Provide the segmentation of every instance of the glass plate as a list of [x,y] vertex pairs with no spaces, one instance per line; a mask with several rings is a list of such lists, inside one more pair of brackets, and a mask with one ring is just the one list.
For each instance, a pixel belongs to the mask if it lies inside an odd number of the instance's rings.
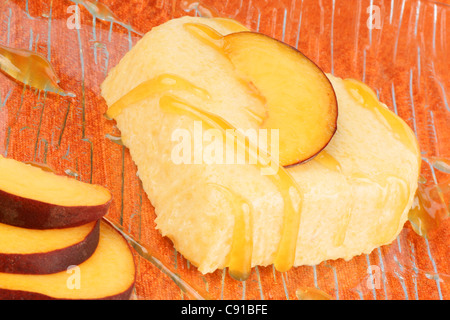
[[362,0],[206,1],[201,2],[169,0],[103,0],[114,16],[103,9],[97,12],[77,1],[62,0],[42,1],[7,0],[0,3],[0,44],[39,52],[50,60],[60,78],[61,87],[75,94],[76,98],[64,97],[23,86],[5,75],[0,74],[0,153],[11,158],[48,164],[58,173],[70,175],[80,180],[104,185],[112,191],[114,200],[107,217],[127,235],[134,246],[138,271],[134,297],[141,299],[297,299],[297,289],[316,288],[330,295],[332,299],[450,299],[449,238],[450,224],[447,218],[426,237],[419,236],[408,222],[399,236],[392,244],[378,248],[370,254],[358,256],[347,262],[342,260],[327,261],[315,266],[298,267],[284,273],[276,272],[272,266],[255,268],[247,281],[239,282],[232,279],[224,269],[204,276],[174,249],[170,241],[159,234],[155,229],[153,208],[142,189],[128,150],[120,144],[119,133],[113,122],[105,119],[106,104],[100,95],[100,86],[107,73],[146,32],[167,20],[185,15],[217,15],[234,18],[252,29],[269,35],[296,47],[318,64],[323,70],[344,78],[355,78],[363,81],[373,88],[381,100],[408,123],[417,135],[423,155],[421,187],[431,192],[439,185],[444,206],[440,209],[448,217],[450,140],[449,53],[450,6],[444,2],[395,0],[377,1]]

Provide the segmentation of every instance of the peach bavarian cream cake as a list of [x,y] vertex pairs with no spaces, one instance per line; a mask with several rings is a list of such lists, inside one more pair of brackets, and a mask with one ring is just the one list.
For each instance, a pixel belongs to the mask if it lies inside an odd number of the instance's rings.
[[245,280],[254,266],[274,265],[275,269],[282,272],[299,265],[314,265],[329,259],[348,259],[392,242],[403,228],[417,188],[420,165],[420,151],[414,134],[405,122],[389,110],[365,84],[352,79],[343,79],[325,73],[298,50],[268,36],[251,31],[236,21],[224,18],[183,17],[171,20],[151,30],[133,47],[109,73],[100,89],[108,107],[106,115],[115,120],[138,171],[144,189],[155,209],[157,227],[163,236],[170,238],[177,250],[204,274],[226,267],[235,279]]

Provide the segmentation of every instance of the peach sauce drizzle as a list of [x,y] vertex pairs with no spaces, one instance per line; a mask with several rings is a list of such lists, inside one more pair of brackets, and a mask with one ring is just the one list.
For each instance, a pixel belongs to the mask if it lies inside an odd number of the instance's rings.
[[1,45],[0,46],[0,69],[7,74],[16,80],[24,84],[37,89],[55,93],[64,96],[76,97],[73,93],[65,92],[58,84],[59,81],[53,68],[49,61],[39,54],[28,50],[11,48]]
[[243,281],[247,279],[251,272],[252,262],[253,242],[252,217],[253,215],[251,203],[240,195],[228,188],[216,183],[207,183],[210,185],[222,191],[232,205],[235,220],[234,224],[231,248],[228,259],[228,266],[230,276],[239,281]]

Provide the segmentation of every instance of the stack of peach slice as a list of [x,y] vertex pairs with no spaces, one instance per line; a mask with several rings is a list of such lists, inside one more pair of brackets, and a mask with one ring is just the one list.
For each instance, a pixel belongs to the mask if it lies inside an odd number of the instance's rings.
[[130,299],[135,279],[135,268],[133,256],[127,242],[117,230],[102,217],[107,213],[112,199],[111,193],[102,186],[85,183],[65,176],[61,176],[37,166],[6,158],[0,157],[0,299]]

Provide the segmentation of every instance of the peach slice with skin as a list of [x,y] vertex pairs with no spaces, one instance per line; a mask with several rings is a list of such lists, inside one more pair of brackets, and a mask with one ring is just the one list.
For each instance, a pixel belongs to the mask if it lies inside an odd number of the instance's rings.
[[129,300],[133,289],[136,276],[134,258],[129,245],[125,238],[105,219],[100,219],[100,238],[97,248],[90,258],[66,271],[49,274],[39,274],[35,275],[23,274],[0,273],[0,300],[98,300],[102,299],[115,300]]
[[268,115],[261,127],[265,129],[279,129],[279,163],[284,166],[294,165],[305,161],[316,155],[326,146],[333,136],[337,128],[337,119],[338,111],[336,98],[333,87],[322,70],[298,50],[268,36],[259,33],[249,32],[240,32],[227,35],[225,39],[224,51],[241,74],[256,87],[267,100]]
[[103,186],[87,183],[65,176],[58,175],[35,166],[0,156],[0,213],[0,223],[26,228],[37,229],[64,228],[78,226],[97,220],[106,214],[112,200],[112,194]]
[[284,166],[294,165],[310,159],[319,153],[330,141],[337,129],[338,106],[334,90],[328,78],[318,66],[298,50],[282,42],[263,34],[249,31],[236,32],[223,36],[214,29],[202,24],[194,23],[185,23],[185,29],[205,44],[224,54],[229,59],[236,69],[236,75],[255,87],[266,101],[267,115],[261,126],[262,129],[279,129],[279,163]]
[[4,224],[0,224],[0,272],[10,273],[31,274],[46,274],[59,272],[65,270],[70,266],[80,264],[91,256],[97,247],[99,239],[100,222],[96,221],[78,227],[54,229],[43,230],[23,228],[8,225]]

